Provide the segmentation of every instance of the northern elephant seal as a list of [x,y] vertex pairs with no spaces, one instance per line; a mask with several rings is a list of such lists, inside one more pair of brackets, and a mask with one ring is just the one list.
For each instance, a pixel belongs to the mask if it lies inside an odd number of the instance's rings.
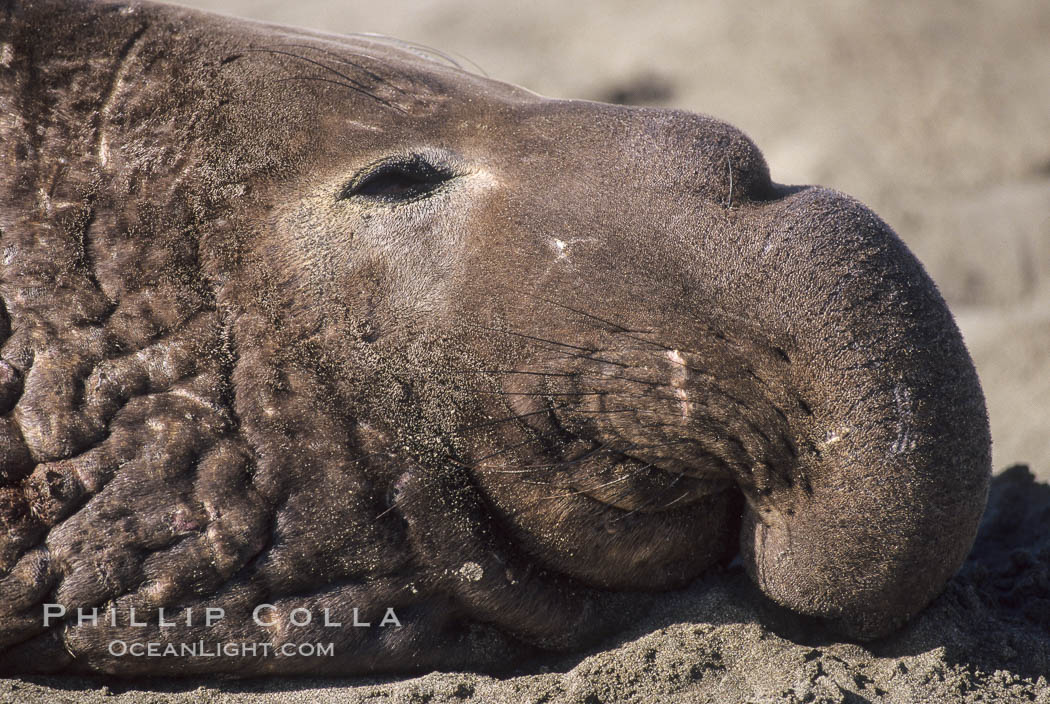
[[771,599],[860,639],[885,635],[923,607],[960,565],[973,540],[989,480],[989,434],[979,383],[951,315],[921,266],[883,222],[856,201],[827,189],[774,185],[759,150],[740,132],[717,120],[684,112],[551,100],[435,62],[390,42],[290,30],[151,3],[6,2],[0,33],[2,318],[0,453],[0,670],[7,672],[222,673],[352,673],[452,667],[500,668],[536,648],[574,648],[615,625],[618,593],[679,587],[735,553]]

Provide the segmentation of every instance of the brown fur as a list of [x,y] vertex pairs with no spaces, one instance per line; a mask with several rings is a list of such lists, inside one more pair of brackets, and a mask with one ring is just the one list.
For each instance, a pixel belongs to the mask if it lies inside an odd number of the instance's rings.
[[[505,667],[536,648],[575,648],[614,626],[625,592],[673,589],[736,553],[769,597],[859,639],[887,634],[928,603],[966,557],[984,505],[990,465],[987,419],[977,378],[951,316],[926,273],[887,226],[854,200],[826,189],[777,187],[753,143],[727,124],[688,113],[545,99],[371,39],[329,37],[149,3],[5,2],[0,32],[2,320],[0,362],[0,670],[248,674]],[[106,651],[113,639],[171,642],[336,642],[332,658],[117,658]],[[317,618],[324,607],[347,620],[353,607],[375,622],[392,606],[403,627],[326,629]],[[225,608],[219,624],[160,627],[156,610]],[[76,624],[76,608],[116,609],[119,623]],[[259,627],[250,612],[261,603],[275,604],[282,625]],[[63,604],[66,620],[43,628],[44,603]],[[306,607],[316,614],[310,627],[287,626],[291,610]],[[151,625],[127,626],[133,606]]]

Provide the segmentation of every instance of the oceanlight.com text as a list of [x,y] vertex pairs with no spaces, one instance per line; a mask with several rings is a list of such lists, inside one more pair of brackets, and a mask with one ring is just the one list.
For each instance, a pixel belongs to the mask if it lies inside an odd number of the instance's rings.
[[334,643],[287,643],[276,645],[269,643],[241,642],[217,642],[199,641],[191,643],[168,643],[114,640],[109,643],[108,650],[113,657],[276,657],[334,657]]

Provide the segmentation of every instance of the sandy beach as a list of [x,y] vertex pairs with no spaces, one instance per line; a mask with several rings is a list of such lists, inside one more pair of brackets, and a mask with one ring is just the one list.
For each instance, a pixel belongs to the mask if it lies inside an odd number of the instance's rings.
[[771,3],[761,6],[668,0],[643,6],[623,0],[494,4],[473,0],[393,0],[383,3],[196,0],[183,5],[336,33],[377,32],[436,47],[493,77],[551,96],[681,108],[722,118],[745,131],[763,151],[776,182],[826,185],[858,197],[882,216],[921,259],[955,314],[982,380],[991,421],[996,478],[978,540],[970,559],[940,597],[901,632],[875,643],[850,643],[773,606],[758,593],[738,566],[710,575],[681,592],[659,596],[617,636],[586,652],[522,664],[518,672],[499,678],[472,673],[435,673],[399,680],[122,681],[106,679],[28,678],[0,680],[0,702],[508,702],[597,704],[623,702],[1050,702],[1050,311],[1050,4],[1033,0],[986,3]]

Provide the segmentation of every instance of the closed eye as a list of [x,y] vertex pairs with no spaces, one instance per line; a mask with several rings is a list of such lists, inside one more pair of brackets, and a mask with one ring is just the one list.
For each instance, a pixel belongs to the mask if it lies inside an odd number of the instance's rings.
[[362,198],[374,201],[393,203],[414,200],[425,196],[456,176],[447,169],[436,166],[420,155],[411,155],[386,160],[365,169],[352,180],[341,192],[339,199]]

